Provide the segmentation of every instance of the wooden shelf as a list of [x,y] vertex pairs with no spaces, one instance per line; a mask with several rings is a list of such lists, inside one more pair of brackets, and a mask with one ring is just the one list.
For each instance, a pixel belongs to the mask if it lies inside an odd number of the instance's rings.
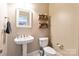
[[40,16],[39,14],[39,28],[44,29],[48,28],[48,15],[41,14]]
[[39,28],[43,28],[44,30],[44,28],[48,28],[48,24],[46,23],[40,23],[40,24]]
[[48,20],[48,16],[46,15],[42,15],[44,14],[40,15],[39,16],[39,20],[43,20],[47,21]]

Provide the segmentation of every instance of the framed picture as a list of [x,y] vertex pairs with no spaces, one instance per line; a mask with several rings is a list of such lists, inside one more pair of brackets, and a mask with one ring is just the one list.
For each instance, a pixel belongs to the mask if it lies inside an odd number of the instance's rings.
[[32,16],[32,12],[30,11],[25,10],[27,9],[19,9],[19,7],[16,11],[16,26],[19,27],[31,28],[31,24]]

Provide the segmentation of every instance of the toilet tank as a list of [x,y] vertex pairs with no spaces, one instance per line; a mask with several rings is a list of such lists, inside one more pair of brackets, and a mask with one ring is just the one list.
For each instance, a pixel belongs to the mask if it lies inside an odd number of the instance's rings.
[[38,39],[40,40],[39,41],[40,47],[46,47],[48,44],[48,37],[42,37]]

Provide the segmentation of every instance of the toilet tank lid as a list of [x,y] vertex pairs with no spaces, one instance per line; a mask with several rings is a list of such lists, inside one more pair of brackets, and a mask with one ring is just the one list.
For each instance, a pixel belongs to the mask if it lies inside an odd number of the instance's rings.
[[52,54],[56,54],[56,52],[53,48],[49,47],[45,47],[44,50],[46,52]]
[[48,37],[40,37],[39,40],[48,40]]

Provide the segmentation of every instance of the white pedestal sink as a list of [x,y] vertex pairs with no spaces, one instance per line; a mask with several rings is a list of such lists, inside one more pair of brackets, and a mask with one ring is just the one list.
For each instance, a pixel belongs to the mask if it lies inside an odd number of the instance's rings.
[[19,37],[14,39],[15,43],[18,45],[22,45],[23,52],[23,56],[27,56],[27,45],[28,43],[32,43],[34,39],[34,37],[30,36],[26,36],[28,37]]

